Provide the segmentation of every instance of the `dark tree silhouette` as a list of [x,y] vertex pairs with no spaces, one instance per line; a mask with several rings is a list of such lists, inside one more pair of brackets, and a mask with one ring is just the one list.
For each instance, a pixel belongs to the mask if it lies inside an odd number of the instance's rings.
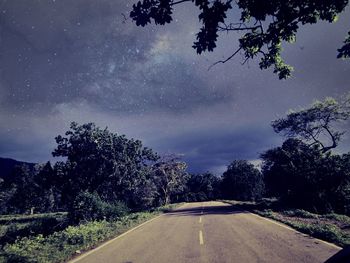
[[[281,45],[283,41],[290,42],[295,42],[296,34],[301,25],[309,24],[313,24],[321,20],[330,22],[334,22],[338,19],[338,14],[342,12],[348,4],[348,0],[328,0],[324,1],[308,0],[303,1],[293,0],[239,0],[235,1],[229,0],[142,0],[134,4],[129,16],[135,21],[137,26],[145,26],[153,20],[155,24],[163,25],[172,21],[173,10],[174,6],[186,2],[191,2],[200,10],[199,19],[202,24],[201,30],[197,33],[197,39],[194,43],[193,48],[200,54],[205,51],[214,51],[219,32],[237,32],[242,33],[239,39],[238,48],[229,56],[224,60],[219,61],[214,64],[223,63],[228,61],[241,51],[245,57],[244,62],[252,58],[260,57],[260,61],[259,65],[261,69],[273,67],[274,73],[278,74],[280,79],[284,79],[290,76],[293,68],[285,63],[281,56]],[[348,58],[350,55],[350,32],[349,36],[345,39],[344,44],[338,51],[338,58]],[[240,16],[235,22],[228,19],[228,13],[234,9],[238,9]]]
[[344,213],[349,214],[350,210],[350,183],[349,179],[350,171],[350,154],[337,155],[330,152],[323,153],[318,149],[319,145],[310,146],[297,139],[289,139],[284,142],[282,146],[271,149],[262,154],[264,180],[268,196],[278,197],[283,204],[316,212],[330,212],[335,211],[339,213]]
[[[65,163],[60,163],[56,168],[58,176],[64,185],[64,195],[68,202],[72,202],[81,191],[96,192],[107,201],[121,200],[132,206],[136,205],[142,197],[137,189],[141,185],[145,185],[144,181],[149,179],[145,174],[149,162],[156,161],[158,157],[151,149],[143,146],[141,141],[132,139],[127,139],[124,135],[120,135],[110,132],[107,128],[101,129],[92,123],[79,125],[73,121],[69,130],[65,133],[66,137],[60,136],[56,137],[57,146],[52,155],[68,158]],[[148,192],[146,198],[149,198]]]
[[277,133],[281,132],[288,137],[292,137],[301,139],[313,145],[317,144],[324,153],[336,147],[340,141],[341,137],[345,132],[336,130],[334,127],[337,122],[349,120],[350,115],[350,95],[339,101],[339,102],[332,98],[327,98],[322,102],[317,100],[311,107],[297,111],[292,111],[284,118],[279,119],[272,122],[272,126]]
[[264,184],[262,175],[260,171],[252,164],[245,160],[234,160],[223,174],[221,184],[222,193],[223,197],[228,199],[243,200],[256,200],[261,198],[263,194],[264,190]]
[[214,200],[220,197],[220,188],[221,178],[211,173],[208,172],[200,174],[191,174],[187,182],[187,186],[186,191],[184,195],[184,201],[203,201]]

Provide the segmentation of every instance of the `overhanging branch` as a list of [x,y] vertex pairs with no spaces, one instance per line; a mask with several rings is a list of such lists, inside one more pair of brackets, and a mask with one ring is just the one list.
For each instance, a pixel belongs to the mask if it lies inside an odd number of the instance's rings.
[[209,70],[216,65],[220,63],[224,63],[223,64],[225,63],[234,57],[242,48],[241,46],[240,48],[236,50],[233,54],[226,59],[224,60],[220,60],[212,64],[208,69]]

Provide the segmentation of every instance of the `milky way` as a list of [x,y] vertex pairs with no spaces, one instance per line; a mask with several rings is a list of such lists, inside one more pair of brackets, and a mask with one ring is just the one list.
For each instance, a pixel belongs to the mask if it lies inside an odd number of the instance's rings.
[[[287,62],[295,67],[293,78],[281,82],[270,70],[261,71],[257,66],[257,61],[252,61],[242,66],[240,56],[223,65],[218,65],[208,71],[208,67],[214,62],[231,54],[237,46],[238,35],[221,35],[215,53],[198,56],[191,47],[199,28],[197,11],[191,8],[192,4],[184,4],[175,10],[173,23],[166,26],[150,26],[140,29],[127,18],[134,0],[124,0],[28,1],[13,0],[0,2],[0,156],[14,158],[25,161],[42,162],[53,159],[50,153],[55,146],[54,137],[68,129],[70,121],[93,122],[103,127],[108,126],[112,131],[142,140],[144,144],[161,153],[178,153],[189,163],[189,170],[194,172],[207,171],[219,172],[234,159],[256,160],[262,152],[281,143],[282,138],[274,133],[269,124],[272,120],[283,116],[291,108],[305,107],[317,99],[322,99],[327,96],[339,96],[349,90],[350,62],[336,59],[337,52],[349,28],[349,7],[336,24],[322,23],[302,28],[297,36],[297,42],[292,45],[285,45],[283,56]],[[340,150],[349,151],[349,138],[345,138]]]

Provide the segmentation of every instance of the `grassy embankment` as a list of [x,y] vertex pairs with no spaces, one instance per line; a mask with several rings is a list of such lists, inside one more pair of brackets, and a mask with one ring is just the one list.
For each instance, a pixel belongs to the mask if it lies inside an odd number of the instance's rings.
[[301,232],[309,235],[335,244],[342,247],[350,244],[350,218],[349,216],[332,213],[328,214],[318,214],[299,209],[287,209],[274,204],[274,202],[269,202],[265,201],[258,203],[250,202],[224,201],[235,206],[240,209],[244,209],[259,215],[265,217],[281,222]]
[[[163,213],[171,210],[181,204],[173,204],[167,206],[161,207],[153,211],[133,213],[111,222],[103,221],[88,222],[77,226],[67,226],[62,230],[53,232],[49,234],[40,232],[40,227],[33,228],[31,233],[30,226],[40,225],[37,220],[45,218],[54,218],[55,214],[59,218],[66,216],[66,214],[60,213],[29,216],[0,216],[1,235],[6,237],[6,229],[11,228],[19,229],[19,234],[16,240],[7,240],[8,242],[0,244],[0,262],[62,262],[82,253],[82,252],[93,248],[108,240],[113,238],[142,223]],[[26,228],[26,235],[20,233],[22,228]],[[22,226],[22,222],[26,222],[27,226]],[[16,232],[11,230],[13,234],[14,237]]]

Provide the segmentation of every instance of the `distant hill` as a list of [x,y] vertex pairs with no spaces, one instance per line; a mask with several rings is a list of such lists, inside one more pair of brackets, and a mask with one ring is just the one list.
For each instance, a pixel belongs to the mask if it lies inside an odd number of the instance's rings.
[[26,164],[31,168],[33,168],[35,164],[36,163],[31,163],[23,162],[8,158],[1,158],[0,156],[0,177],[4,179],[8,178],[15,166],[19,165]]

